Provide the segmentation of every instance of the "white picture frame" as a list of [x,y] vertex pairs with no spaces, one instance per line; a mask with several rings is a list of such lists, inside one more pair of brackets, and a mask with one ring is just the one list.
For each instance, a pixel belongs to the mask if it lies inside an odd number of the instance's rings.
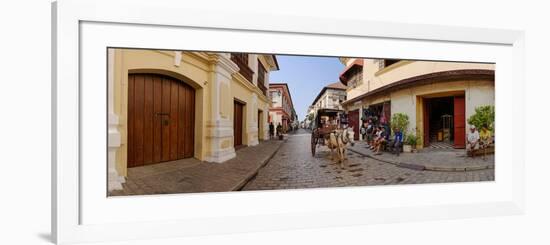
[[[365,224],[371,224],[520,214],[524,212],[524,119],[523,115],[524,99],[524,33],[518,30],[507,30],[351,20],[243,13],[186,9],[185,2],[162,0],[152,2],[143,0],[127,2],[121,1],[62,0],[52,4],[52,60],[52,106],[52,237],[56,243],[107,241],[162,238],[195,235]],[[504,141],[496,158],[496,177],[494,183],[439,184],[407,187],[408,196],[401,190],[402,186],[346,188],[320,190],[209,194],[194,195],[188,198],[197,202],[194,207],[203,208],[181,213],[177,208],[185,194],[179,195],[122,198],[113,203],[87,194],[86,181],[105,182],[105,174],[84,172],[83,160],[91,155],[82,154],[90,144],[82,144],[84,131],[83,120],[88,117],[82,100],[89,91],[83,91],[81,82],[87,79],[80,71],[94,65],[83,61],[87,46],[121,46],[151,48],[189,48],[173,39],[156,45],[154,39],[140,40],[141,44],[129,44],[115,39],[115,30],[130,34],[146,31],[173,32],[175,37],[194,31],[203,32],[207,35],[225,33],[238,37],[249,34],[258,38],[282,36],[329,39],[336,43],[343,40],[372,41],[373,43],[394,42],[398,45],[416,45],[420,47],[435,43],[434,49],[446,50],[446,46],[455,45],[454,59],[464,61],[485,61],[496,62],[497,100],[497,130]],[[152,212],[133,219],[128,218],[129,214],[110,212],[125,202],[135,202],[139,205],[163,207],[163,212]],[[303,205],[280,205],[279,209],[272,207],[242,210],[234,207],[244,204],[256,207],[273,203],[298,200],[304,196],[321,203],[313,208]],[[363,204],[357,203],[339,207],[337,203],[326,202],[323,196],[338,200],[358,200],[357,193],[388,198]],[[271,52],[312,54],[316,50],[297,50],[288,43],[282,43]],[[385,50],[382,46],[379,51],[363,51],[372,57],[389,57],[403,55],[395,51]],[[428,195],[445,192],[473,193],[469,195],[460,194],[455,198],[441,196],[441,200],[429,200]],[[427,59],[438,57],[434,54],[425,56],[419,51],[408,53],[405,58]],[[92,35],[95,31],[108,29],[113,32],[113,40],[100,35]],[[336,54],[337,47],[328,46],[326,53],[314,53],[320,55]],[[270,51],[267,47],[257,46],[242,51]],[[226,203],[225,210],[219,206],[200,206],[205,203]],[[457,52],[461,47],[471,50],[480,50],[480,53]],[[232,44],[216,49],[224,51],[239,47]],[[508,96],[515,96],[514,103],[504,100]],[[337,54],[346,55],[355,50],[349,49]],[[506,87],[511,81],[515,83],[514,90]],[[106,110],[99,103],[97,110]],[[408,203],[402,203],[406,195]],[[404,198],[395,198],[396,193]],[[158,220],[151,219],[155,214]]]

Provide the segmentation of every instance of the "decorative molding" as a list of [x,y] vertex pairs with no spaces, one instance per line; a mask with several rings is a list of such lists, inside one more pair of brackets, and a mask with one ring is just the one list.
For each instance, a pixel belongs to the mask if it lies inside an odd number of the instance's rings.
[[233,147],[230,147],[230,148],[214,151],[210,152],[208,156],[205,159],[205,161],[209,162],[218,163],[222,163],[235,157],[237,156]]
[[174,51],[174,66],[179,67],[181,63],[182,59],[182,51]]
[[206,136],[211,142],[211,149],[205,158],[205,161],[219,163],[226,161],[236,156],[234,148],[232,146],[228,148],[222,148],[222,143],[226,140],[231,140],[234,134],[232,121],[228,119],[219,119],[214,121],[209,121],[207,124]]

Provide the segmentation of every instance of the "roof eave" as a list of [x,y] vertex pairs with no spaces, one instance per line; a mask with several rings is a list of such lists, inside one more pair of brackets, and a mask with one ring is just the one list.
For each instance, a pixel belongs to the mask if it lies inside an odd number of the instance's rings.
[[340,104],[344,105],[342,106],[351,104],[371,96],[381,93],[393,91],[410,87],[415,86],[421,85],[432,82],[446,82],[451,80],[464,78],[471,77],[483,77],[494,80],[494,70],[484,69],[463,69],[461,70],[454,70],[437,72],[420,75],[403,79],[381,87],[371,91],[362,94],[358,96],[351,99],[345,101]]

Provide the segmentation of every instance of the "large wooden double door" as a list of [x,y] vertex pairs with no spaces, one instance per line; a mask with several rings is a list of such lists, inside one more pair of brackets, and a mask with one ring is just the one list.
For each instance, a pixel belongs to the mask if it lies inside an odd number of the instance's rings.
[[128,167],[133,167],[186,158],[193,157],[194,149],[195,94],[194,89],[181,81],[167,76],[152,74],[130,74],[128,78],[128,155],[127,159]]

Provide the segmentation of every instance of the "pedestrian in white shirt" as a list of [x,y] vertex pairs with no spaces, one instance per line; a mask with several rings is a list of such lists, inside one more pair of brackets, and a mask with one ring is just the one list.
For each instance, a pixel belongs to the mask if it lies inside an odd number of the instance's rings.
[[474,125],[471,125],[470,128],[470,132],[468,133],[467,140],[467,146],[466,144],[467,153],[474,157],[473,150],[475,150],[479,149],[479,145],[480,137],[479,133]]

